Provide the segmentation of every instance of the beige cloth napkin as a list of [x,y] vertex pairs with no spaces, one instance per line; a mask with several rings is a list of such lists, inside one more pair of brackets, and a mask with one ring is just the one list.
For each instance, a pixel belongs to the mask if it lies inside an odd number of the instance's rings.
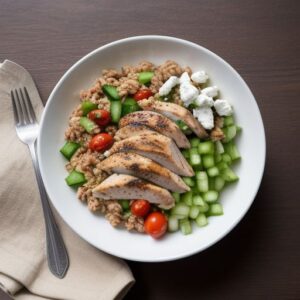
[[85,242],[70,229],[54,211],[56,219],[64,239],[70,260],[70,267],[64,279],[55,278],[48,268],[46,258],[44,221],[40,201],[29,152],[26,145],[22,144],[18,139],[15,132],[10,95],[10,90],[17,87],[26,86],[31,97],[36,112],[40,117],[43,107],[38,96],[38,92],[29,73],[17,64],[6,60],[0,67],[0,160],[1,164],[0,173],[0,287],[15,299],[20,300],[50,299],[81,300],[121,299],[133,284],[134,280],[130,270],[125,262],[100,251]]

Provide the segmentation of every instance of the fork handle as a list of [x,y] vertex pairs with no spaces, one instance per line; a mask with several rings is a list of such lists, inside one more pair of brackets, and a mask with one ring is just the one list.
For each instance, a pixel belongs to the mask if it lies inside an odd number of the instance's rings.
[[29,146],[35,173],[40,195],[44,215],[46,232],[47,254],[48,265],[50,270],[55,276],[62,279],[65,275],[69,265],[69,260],[67,251],[65,246],[60,232],[55,221],[48,199],[47,195],[41,176],[37,159],[36,151],[35,147],[35,143],[29,144]]

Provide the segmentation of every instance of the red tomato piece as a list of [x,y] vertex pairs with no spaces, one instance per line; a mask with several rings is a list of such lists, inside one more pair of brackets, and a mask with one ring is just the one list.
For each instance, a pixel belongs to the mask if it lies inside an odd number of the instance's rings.
[[137,199],[139,200],[135,200],[131,205],[131,213],[137,216],[141,217],[145,217],[149,212],[151,208],[151,207],[150,203],[146,200],[142,199]]
[[142,89],[140,90],[136,93],[134,94],[133,98],[138,101],[149,98],[151,96],[153,96],[153,94],[150,89]]
[[113,143],[113,139],[111,135],[107,133],[101,133],[94,136],[89,143],[89,148],[94,151],[101,151],[106,149],[110,147]]
[[88,118],[90,119],[100,126],[104,126],[111,122],[111,117],[109,111],[103,110],[97,109],[99,110],[94,110],[88,113]]
[[145,232],[152,236],[152,237],[157,239],[164,235],[167,229],[167,219],[165,215],[162,213],[157,211],[150,214],[149,214],[145,221],[144,225],[145,229]]

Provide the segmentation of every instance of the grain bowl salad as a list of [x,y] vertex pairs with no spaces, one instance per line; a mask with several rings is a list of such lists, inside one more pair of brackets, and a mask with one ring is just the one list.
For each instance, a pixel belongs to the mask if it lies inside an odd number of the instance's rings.
[[167,232],[175,232],[179,230],[184,234],[190,234],[194,225],[201,227],[208,225],[209,217],[222,215],[221,192],[227,185],[237,181],[238,177],[232,169],[233,163],[241,158],[234,141],[241,128],[235,124],[232,107],[227,100],[219,98],[219,90],[217,86],[209,86],[209,75],[203,70],[193,70],[189,67],[183,67],[174,61],[169,60],[159,65],[144,61],[135,66],[124,66],[119,70],[111,69],[102,71],[102,75],[91,88],[80,93],[80,102],[71,114],[65,134],[66,144],[59,150],[67,160],[66,168],[69,174],[66,178],[66,184],[77,190],[77,195],[80,200],[87,203],[88,208],[93,212],[103,213],[112,226],[122,227],[159,238]]

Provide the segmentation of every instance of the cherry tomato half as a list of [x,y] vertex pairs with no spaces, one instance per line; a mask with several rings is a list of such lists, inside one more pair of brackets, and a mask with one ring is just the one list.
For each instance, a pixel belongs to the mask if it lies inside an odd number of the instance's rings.
[[153,96],[153,94],[150,89],[142,89],[140,90],[136,93],[134,94],[133,98],[138,101],[149,98],[151,96]]
[[89,143],[89,148],[94,151],[101,151],[106,149],[112,145],[113,143],[113,139],[111,135],[107,133],[101,133],[94,136]]
[[146,233],[150,235],[154,238],[159,238],[163,235],[164,235],[167,229],[167,219],[165,215],[162,213],[157,211],[150,214],[149,214],[144,223],[145,231]]
[[100,110],[100,109],[98,110],[94,110],[88,113],[88,118],[90,119],[100,126],[104,126],[108,124],[111,120],[111,117],[109,112],[105,110]]
[[145,217],[149,212],[151,207],[150,203],[146,200],[142,199],[140,199],[133,201],[133,203],[131,205],[131,213],[137,216],[141,217]]

